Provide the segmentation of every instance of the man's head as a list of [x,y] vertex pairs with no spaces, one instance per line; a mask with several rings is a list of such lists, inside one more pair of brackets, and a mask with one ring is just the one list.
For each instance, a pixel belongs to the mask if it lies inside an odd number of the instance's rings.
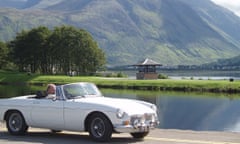
[[48,84],[47,89],[47,94],[55,94],[56,89],[56,85],[54,84]]

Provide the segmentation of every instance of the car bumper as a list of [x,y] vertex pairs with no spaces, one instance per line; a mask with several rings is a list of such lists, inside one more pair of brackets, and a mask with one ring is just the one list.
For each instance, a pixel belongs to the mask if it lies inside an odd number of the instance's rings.
[[150,131],[150,130],[155,128],[159,125],[159,121],[154,121],[156,122],[151,122],[147,124],[145,123],[141,123],[134,125],[118,125],[114,126],[115,131],[121,133],[131,133],[142,132],[146,132]]

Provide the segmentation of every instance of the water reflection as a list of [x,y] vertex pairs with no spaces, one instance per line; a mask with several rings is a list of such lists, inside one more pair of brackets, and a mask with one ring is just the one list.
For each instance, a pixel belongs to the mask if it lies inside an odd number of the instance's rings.
[[[157,105],[160,122],[160,128],[167,129],[175,129],[194,130],[203,131],[201,130],[227,131],[231,131],[240,132],[240,100],[239,96],[222,96],[218,94],[213,95],[211,94],[202,94],[188,93],[190,94],[182,93],[164,92],[138,91],[121,90],[101,89],[101,90],[105,96],[110,97],[137,99],[146,101],[154,103]],[[44,90],[46,86],[16,86],[6,86],[0,85],[0,97],[10,97],[35,93],[38,90]]]
[[[190,97],[183,97],[185,96],[177,97],[176,96],[170,97],[163,96],[158,98],[158,105],[161,112],[160,116],[162,123],[163,128],[191,129],[192,130],[213,130],[222,131],[227,130],[232,131],[233,129],[240,119],[240,111],[238,111],[240,102],[239,100],[233,101],[226,98],[206,98],[194,97],[196,98]],[[236,132],[239,129],[235,129]]]
[[188,94],[180,93],[171,93],[149,92],[138,92],[136,91],[131,93],[127,92],[123,93],[123,92],[118,93],[117,91],[112,91],[110,92],[106,90],[108,92],[103,93],[107,96],[130,98],[138,99],[148,101],[154,103],[158,106],[160,123],[160,128],[167,129],[179,129],[188,130],[207,131],[205,130],[214,131],[231,131],[240,132],[240,98],[233,98],[228,96],[210,95],[205,96],[207,94],[202,95],[192,93]]

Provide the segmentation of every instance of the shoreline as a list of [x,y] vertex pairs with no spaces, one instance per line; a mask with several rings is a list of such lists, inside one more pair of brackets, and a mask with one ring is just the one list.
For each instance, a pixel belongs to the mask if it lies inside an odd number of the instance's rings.
[[159,80],[137,80],[123,79],[103,78],[95,77],[87,78],[86,80],[86,77],[80,78],[82,77],[76,77],[76,80],[72,80],[75,78],[70,78],[72,79],[68,81],[54,78],[54,79],[49,78],[47,81],[43,80],[39,76],[38,80],[34,80],[22,82],[17,81],[13,82],[0,81],[0,85],[28,85],[45,86],[50,83],[53,83],[58,85],[62,84],[78,82],[82,81],[95,83],[99,88],[123,89],[130,90],[139,90],[160,91],[166,91],[187,92],[199,92],[220,93],[235,94],[240,93],[240,81],[235,81],[231,82],[227,80],[175,80],[171,79]]
[[98,87],[103,88],[121,89],[138,90],[161,91],[165,91],[188,92],[203,92],[218,93],[222,93],[233,94],[240,93],[240,80],[233,79],[232,81],[228,79],[227,80],[197,79],[167,79],[145,80],[139,80],[127,78],[106,77],[88,76],[77,76],[55,75],[44,75],[32,74],[30,75],[25,73],[11,72],[4,72],[0,71],[0,85],[34,85],[43,86],[52,83],[59,85],[62,84],[78,82],[90,82],[96,84]]

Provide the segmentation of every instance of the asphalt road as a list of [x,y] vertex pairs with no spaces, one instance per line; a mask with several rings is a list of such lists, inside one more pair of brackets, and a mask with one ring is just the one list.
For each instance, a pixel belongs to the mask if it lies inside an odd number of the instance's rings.
[[[134,143],[143,144],[240,144],[240,133],[234,132],[207,132],[209,131],[199,132],[194,131],[170,130],[157,129],[152,131],[151,131],[149,135],[143,140],[138,140],[134,139],[128,134],[113,134],[111,141],[107,143],[120,144]],[[46,129],[42,129],[30,128],[27,134],[23,136],[13,136],[8,133],[4,125],[0,123],[0,144],[58,144],[92,144],[96,143],[89,138],[88,133],[79,133],[63,131],[63,132],[55,134]]]

